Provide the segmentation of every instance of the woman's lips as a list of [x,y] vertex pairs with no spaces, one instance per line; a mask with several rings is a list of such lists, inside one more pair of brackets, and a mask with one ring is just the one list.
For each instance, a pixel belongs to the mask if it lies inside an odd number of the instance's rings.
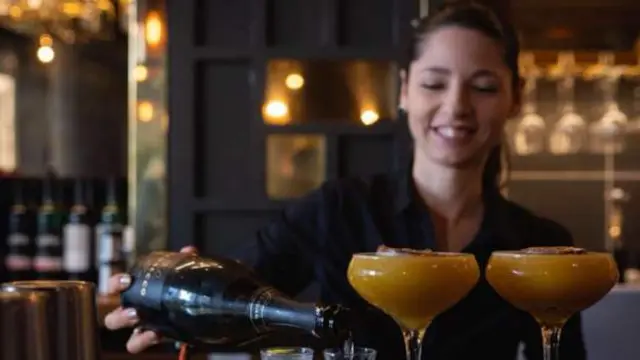
[[462,145],[467,143],[471,141],[477,132],[476,128],[465,126],[455,126],[444,125],[440,126],[434,126],[429,129],[434,132],[435,135],[446,143],[452,145]]

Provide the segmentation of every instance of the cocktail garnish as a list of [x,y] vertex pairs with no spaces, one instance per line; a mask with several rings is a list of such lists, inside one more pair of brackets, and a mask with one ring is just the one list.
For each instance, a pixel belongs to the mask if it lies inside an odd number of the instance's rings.
[[587,252],[585,249],[576,247],[560,246],[556,246],[554,247],[530,247],[522,250],[521,252],[527,254],[535,254],[564,255],[573,255],[586,254]]
[[429,249],[418,250],[406,248],[394,248],[383,245],[380,245],[377,249],[377,254],[384,255],[416,255],[421,256],[430,255],[434,255],[433,251]]

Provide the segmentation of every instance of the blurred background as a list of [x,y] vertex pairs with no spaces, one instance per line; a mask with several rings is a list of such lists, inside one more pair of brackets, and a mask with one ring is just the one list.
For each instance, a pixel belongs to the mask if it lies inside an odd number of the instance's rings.
[[[290,201],[308,193],[328,179],[396,170],[406,162],[410,146],[405,120],[397,112],[399,62],[404,56],[412,20],[429,13],[445,1],[389,0],[0,0],[0,180],[2,249],[6,278],[85,278],[100,282],[100,257],[117,249],[127,258],[153,250],[195,245],[205,254],[233,254],[253,240],[254,233]],[[505,133],[508,166],[506,196],[569,227],[580,247],[615,252],[626,282],[639,281],[640,258],[640,192],[640,1],[628,0],[484,0],[518,27],[523,46],[520,62],[526,84],[522,114],[510,120]]]

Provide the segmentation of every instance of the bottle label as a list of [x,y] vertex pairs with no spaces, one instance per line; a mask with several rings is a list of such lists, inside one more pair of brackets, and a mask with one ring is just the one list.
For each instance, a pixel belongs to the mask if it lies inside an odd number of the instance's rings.
[[249,303],[249,318],[254,328],[258,333],[265,332],[267,329],[267,325],[264,316],[265,308],[270,305],[277,292],[276,290],[270,287],[264,287],[255,291]]
[[110,231],[104,228],[99,239],[99,263],[101,264],[124,261],[123,250],[123,244],[122,233],[119,231]]
[[58,272],[62,270],[62,253],[61,240],[58,236],[51,234],[39,234],[36,238],[37,253],[33,261],[33,267],[36,271],[45,273],[50,272]]
[[64,229],[63,240],[64,240],[63,253],[63,264],[65,271],[76,273],[85,272],[89,270],[90,266],[91,232],[90,227],[84,224],[67,224]]
[[36,241],[36,246],[39,248],[60,248],[61,246],[61,242],[59,237],[54,235],[48,234],[42,234],[37,236]]
[[29,244],[29,238],[27,235],[19,233],[13,233],[8,236],[7,242],[9,247],[19,247],[28,246]]
[[27,235],[20,233],[14,233],[9,235],[7,239],[8,249],[8,253],[5,259],[5,266],[10,271],[21,271],[30,270],[32,266],[32,260],[28,249],[30,241],[29,237]]
[[32,266],[32,259],[28,256],[24,255],[12,254],[8,254],[5,259],[5,264],[6,268],[10,271],[23,271],[30,270]]
[[100,236],[98,239],[98,289],[99,293],[104,294],[107,290],[109,278],[114,274],[126,271],[125,270],[125,257],[123,253],[123,245],[122,232],[119,227],[114,228],[108,225],[103,225],[100,231]]
[[36,271],[45,273],[52,272],[57,272],[62,271],[62,259],[59,257],[38,255],[34,258],[33,267]]

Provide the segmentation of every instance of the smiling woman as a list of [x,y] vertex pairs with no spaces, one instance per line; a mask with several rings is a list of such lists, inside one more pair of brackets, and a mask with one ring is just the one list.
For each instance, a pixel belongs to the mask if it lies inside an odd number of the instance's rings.
[[[356,346],[376,348],[379,359],[399,359],[406,355],[401,332],[389,314],[375,309],[349,284],[347,272],[352,259],[357,259],[359,253],[375,253],[382,244],[403,256],[380,256],[386,262],[393,261],[400,270],[416,262],[422,267],[432,261],[448,262],[461,254],[442,256],[442,252],[469,253],[482,273],[493,251],[542,246],[572,246],[572,236],[557,223],[540,217],[504,198],[498,190],[501,136],[506,119],[515,114],[520,106],[520,83],[517,65],[519,46],[513,29],[484,7],[473,4],[456,2],[421,20],[415,27],[408,58],[403,65],[400,102],[407,115],[410,133],[414,143],[412,163],[398,172],[326,181],[315,191],[289,206],[271,223],[258,233],[254,249],[242,249],[255,258],[242,258],[265,281],[287,295],[296,296],[313,283],[318,284],[321,303],[345,305],[358,313],[352,331]],[[460,293],[460,301],[433,319],[423,344],[414,335],[410,340],[412,358],[418,359],[421,348],[427,360],[485,358],[500,360],[514,359],[519,344],[524,341],[527,359],[541,358],[540,330],[531,317],[502,300],[490,287],[485,278],[480,277],[476,286],[465,295]],[[585,359],[579,315],[571,318],[564,329],[562,351],[575,360]],[[138,326],[139,319],[134,309],[118,309],[106,316],[109,328]],[[128,343],[129,351],[138,352],[158,341],[158,335],[150,331],[136,331]],[[113,278],[114,292],[125,290],[128,284]],[[422,252],[420,257],[407,255],[423,249],[433,249],[434,253]],[[413,326],[424,327],[424,317]],[[306,78],[301,90],[312,84]],[[424,329],[415,329],[415,335],[424,334]],[[397,305],[392,302],[382,307],[393,308]],[[391,293],[384,301],[394,300]]]
[[[413,46],[409,49],[401,74],[402,80],[400,107],[407,111],[410,131],[416,146],[415,157],[428,157],[438,163],[467,168],[477,168],[479,164],[485,164],[485,183],[497,184],[501,169],[502,134],[506,120],[520,111],[520,80],[518,64],[519,44],[512,28],[501,23],[495,15],[481,6],[457,6],[449,6],[432,17],[426,18],[415,26]],[[429,56],[421,56],[428,51]],[[451,43],[460,44],[454,47]]]

